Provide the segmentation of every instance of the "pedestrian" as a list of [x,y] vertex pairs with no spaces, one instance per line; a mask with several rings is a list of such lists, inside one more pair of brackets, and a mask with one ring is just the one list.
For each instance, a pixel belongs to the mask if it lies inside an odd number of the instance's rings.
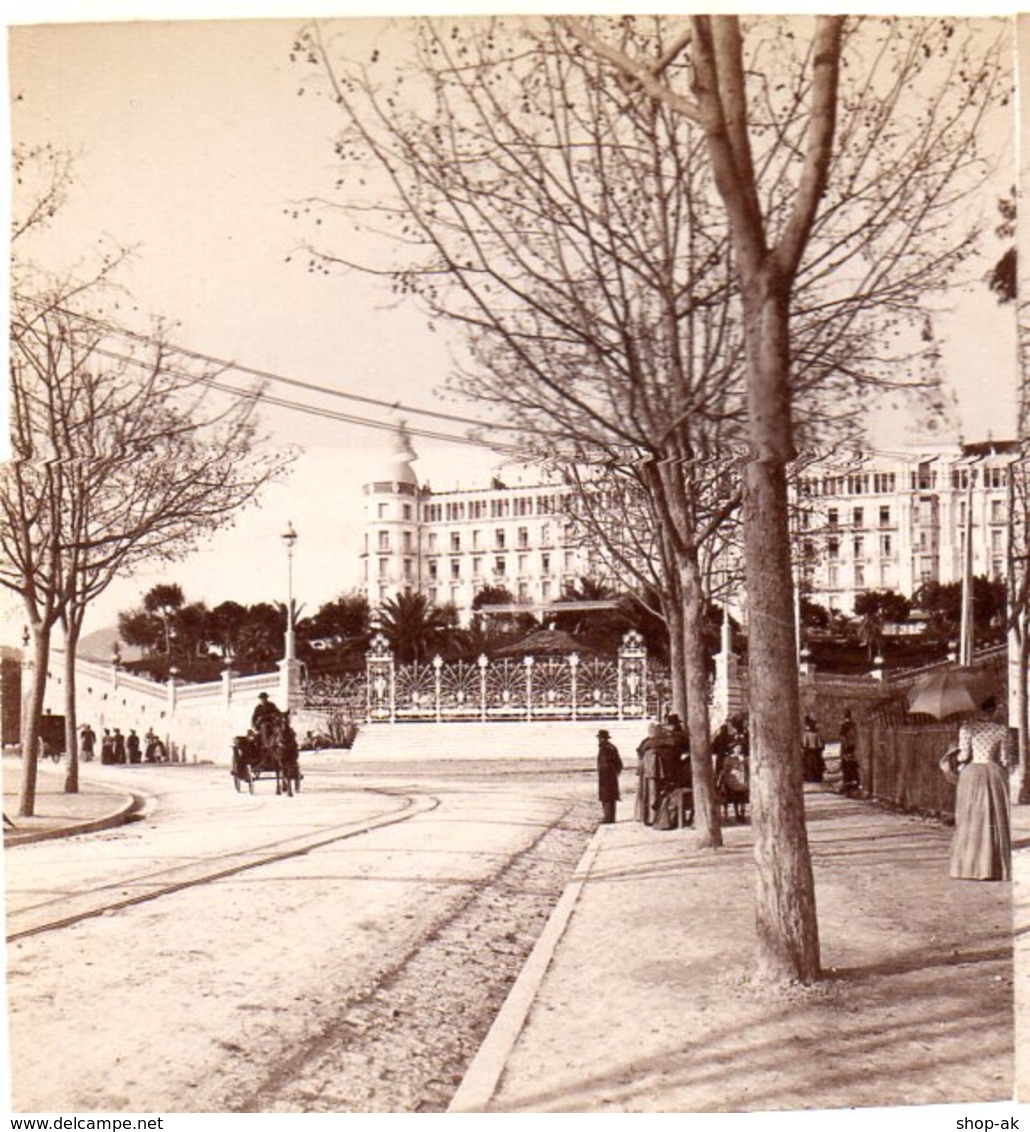
[[689,737],[685,730],[680,716],[676,713],[669,713],[666,719],[666,727],[672,743],[673,753],[673,760],[672,773],[675,784],[682,787],[690,787],[692,783],[692,769],[690,759],[690,748]]
[[130,729],[129,735],[126,739],[126,751],[129,764],[139,764],[141,761],[141,745],[139,737],[134,729]]
[[81,728],[80,737],[80,752],[84,761],[91,762],[94,756],[96,738],[95,733],[88,723]]
[[598,794],[602,809],[602,825],[615,823],[617,803],[621,797],[619,786],[619,775],[623,767],[620,755],[610,738],[610,733],[606,730],[601,730],[597,733],[598,745],[597,763],[598,777]]
[[113,747],[113,760],[115,764],[126,764],[126,753],[125,738],[122,734],[119,728],[115,727],[113,731],[113,737],[112,741]]
[[114,741],[110,729],[104,728],[101,744],[101,761],[103,765],[108,765],[113,764],[115,760],[114,753]]
[[815,721],[811,716],[805,714],[802,739],[803,769],[803,778],[805,782],[816,783],[822,783],[825,769],[824,756],[824,743]]
[[1011,840],[1009,814],[1008,748],[1009,738],[1007,727],[992,718],[997,706],[996,697],[990,696],[981,703],[979,718],[962,724],[959,733],[958,748],[949,751],[941,758],[941,767],[949,777],[957,775],[955,811],[955,829],[950,860],[950,877],[957,879],[992,880],[1009,880],[1011,875]]
[[743,744],[738,740],[734,741],[721,766],[715,782],[717,796],[725,812],[730,804],[734,806],[735,818],[738,823],[746,821],[746,812],[749,801],[750,770],[749,761]]
[[845,709],[839,730],[840,750],[841,793],[847,795],[855,794],[860,788],[859,765],[857,755],[857,729],[850,709]]
[[666,744],[662,726],[656,722],[649,725],[648,735],[638,747],[638,787],[635,810],[636,819],[648,826],[652,825],[659,804],[662,782],[662,770],[660,752]]

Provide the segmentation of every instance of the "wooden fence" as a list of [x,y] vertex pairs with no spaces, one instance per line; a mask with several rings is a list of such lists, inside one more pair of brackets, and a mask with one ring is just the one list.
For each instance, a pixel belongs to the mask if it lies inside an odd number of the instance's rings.
[[947,750],[957,745],[958,724],[944,723],[917,725],[893,725],[885,721],[877,721],[869,728],[860,728],[858,747],[862,788],[878,801],[911,813],[930,815],[940,818],[954,818],[955,787],[946,780],[939,767],[940,756]]

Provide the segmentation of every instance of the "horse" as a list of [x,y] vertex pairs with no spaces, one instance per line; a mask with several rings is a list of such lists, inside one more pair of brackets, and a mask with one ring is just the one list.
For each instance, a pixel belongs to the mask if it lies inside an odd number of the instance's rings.
[[295,791],[299,793],[301,776],[299,768],[299,754],[296,738],[285,715],[281,714],[273,718],[262,720],[259,729],[259,740],[263,754],[263,761],[266,766],[274,767],[276,775],[276,793],[292,797]]

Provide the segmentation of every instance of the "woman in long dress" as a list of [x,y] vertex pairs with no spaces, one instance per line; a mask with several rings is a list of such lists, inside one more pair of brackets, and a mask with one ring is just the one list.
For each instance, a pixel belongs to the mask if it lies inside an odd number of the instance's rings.
[[955,832],[950,859],[950,876],[958,879],[1009,880],[1011,875],[1011,840],[1009,818],[1009,780],[1007,766],[1008,732],[1006,726],[991,719],[996,706],[994,696],[981,703],[981,718],[961,725],[957,761],[959,768],[955,813]]

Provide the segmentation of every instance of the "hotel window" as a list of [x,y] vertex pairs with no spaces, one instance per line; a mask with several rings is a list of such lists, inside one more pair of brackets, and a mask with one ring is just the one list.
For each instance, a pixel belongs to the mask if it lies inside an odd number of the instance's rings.
[[437,600],[438,591],[436,587],[430,587],[428,590],[428,597],[431,604],[436,604]]
[[460,533],[456,532],[452,532],[450,536],[450,548],[452,552],[460,552],[461,546]]
[[547,580],[543,580],[541,584],[541,596],[544,601],[549,600],[551,593],[551,583]]
[[450,576],[452,580],[460,578],[460,559],[452,559],[450,562]]
[[550,554],[545,553],[541,555],[541,570],[544,575],[550,574],[551,562],[551,558]]
[[1007,469],[1003,468],[986,468],[984,474],[984,482],[986,487],[993,488],[1000,488],[1006,486],[1006,479]]
[[564,553],[564,567],[567,572],[573,569],[575,565],[575,552],[571,550],[566,550]]
[[528,554],[518,554],[518,571],[519,575],[525,575],[528,570]]
[[839,540],[835,539],[830,539],[828,543],[828,548],[827,550],[829,559],[834,560],[838,558],[840,546]]
[[881,506],[879,509],[879,525],[882,527],[890,525],[891,521],[890,510],[890,506]]
[[517,544],[520,549],[526,549],[529,545],[529,535],[528,528],[520,527],[517,532]]
[[428,551],[432,553],[437,551],[437,532],[430,532],[428,535]]
[[874,473],[874,492],[877,494],[889,494],[894,492],[896,488],[896,473]]
[[377,504],[377,515],[379,519],[386,519],[388,512],[388,504],[381,502]]
[[477,529],[472,531],[472,546],[473,550],[481,549],[482,544],[481,539],[482,531]]
[[990,515],[990,520],[992,523],[1005,522],[1007,518],[1007,508],[1005,500],[991,500]]
[[880,552],[882,557],[889,557],[892,552],[892,540],[890,535],[880,535]]
[[864,588],[865,584],[865,573],[864,566],[860,563],[856,563],[854,567],[854,584],[856,588]]
[[829,508],[827,512],[827,523],[830,528],[837,528],[839,521],[839,514],[838,509],[834,507],[835,508]]
[[861,507],[857,507],[853,509],[853,526],[856,528],[862,528],[864,525],[864,509]]
[[413,564],[411,559],[405,558],[403,562],[403,575],[406,580],[410,581],[413,576]]
[[495,557],[494,566],[494,572],[496,575],[503,576],[506,572],[506,559],[502,556]]
[[389,573],[389,560],[381,557],[378,561],[378,575],[381,579],[387,577]]
[[864,555],[864,538],[860,536],[856,536],[853,540],[853,556],[856,561],[862,560]]
[[545,546],[550,545],[551,538],[550,531],[550,523],[543,523],[540,528],[540,535],[541,545]]
[[480,578],[482,571],[482,558],[477,556],[472,558],[472,567],[473,577]]
[[495,549],[501,550],[506,548],[506,531],[502,528],[495,529]]
[[378,551],[389,551],[390,547],[389,542],[389,531],[378,531]]
[[428,562],[428,578],[435,581],[438,577],[438,563],[435,559]]
[[839,566],[835,564],[829,564],[827,574],[828,584],[831,588],[835,588],[839,586]]
[[524,602],[529,600],[529,594],[528,583],[524,581],[518,583],[518,595],[517,593],[518,600]]
[[412,505],[405,503],[403,506],[403,519],[406,521],[410,521],[412,517]]
[[413,535],[411,531],[405,531],[403,534],[403,548],[405,553],[411,553],[413,548]]

